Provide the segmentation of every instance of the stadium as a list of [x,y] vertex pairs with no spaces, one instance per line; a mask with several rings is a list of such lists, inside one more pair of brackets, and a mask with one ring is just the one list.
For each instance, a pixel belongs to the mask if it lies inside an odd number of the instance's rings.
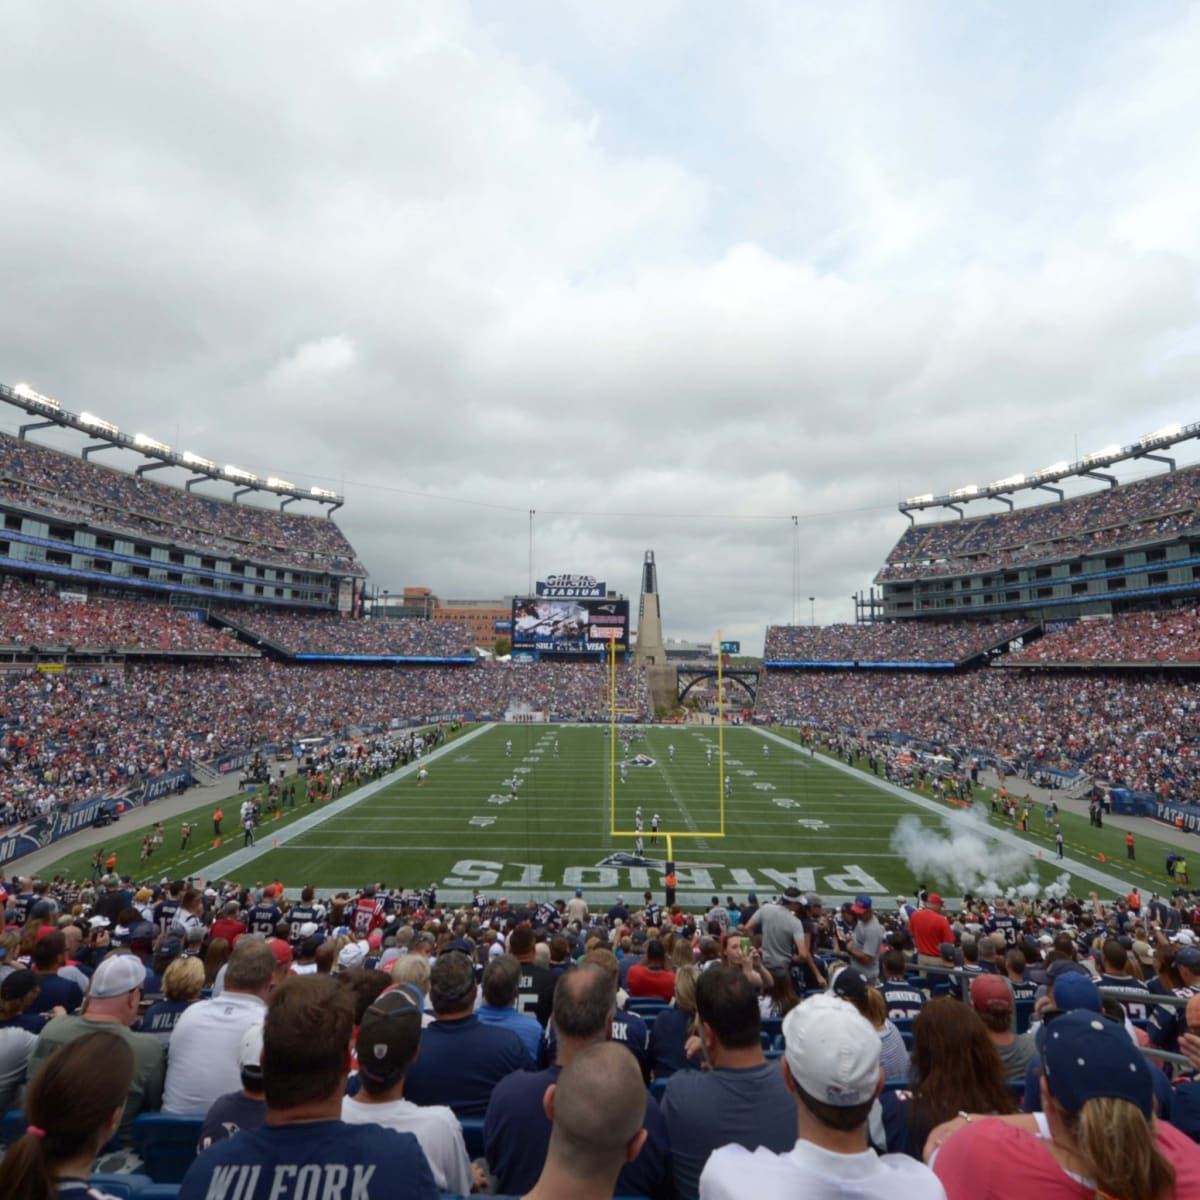
[[[736,644],[682,663],[666,655],[654,552],[642,563],[636,633],[627,597],[589,576],[552,576],[510,603],[511,653],[501,662],[474,645],[466,628],[417,616],[393,617],[372,602],[367,570],[334,520],[342,497],[214,463],[22,386],[0,386],[0,398],[22,414],[18,437],[4,436],[4,638],[9,709],[1,860],[13,872],[30,851],[40,871],[82,879],[98,846],[124,870],[206,879],[275,878],[295,895],[303,885],[350,892],[369,879],[403,892],[433,887],[449,902],[465,902],[476,889],[550,903],[578,887],[606,904],[620,895],[662,894],[668,874],[682,903],[796,886],[841,902],[863,891],[891,898],[925,884],[962,894],[1048,887],[1059,893],[1168,891],[1167,854],[1185,855],[1197,811],[1191,673],[1198,665],[1196,500],[1200,467],[1177,468],[1170,449],[1196,435],[1197,426],[1160,430],[1131,445],[1033,474],[902,502],[905,528],[850,625],[768,627],[762,664],[740,665]],[[91,438],[77,456],[37,443],[32,434],[49,425]],[[1105,469],[1151,458],[1162,473],[1120,486]],[[131,471],[102,465],[91,456],[103,450],[132,452],[144,461]],[[1058,485],[1074,476],[1104,485],[1068,500]],[[1056,498],[1015,508],[1013,496],[1048,487]],[[184,487],[156,481],[150,471],[189,471]],[[200,481],[233,490],[225,500],[191,490]],[[967,505],[1000,501],[1006,511],[971,517]],[[1131,863],[1123,839],[1136,827],[1142,857]],[[250,833],[234,817],[248,800],[257,813]],[[1097,802],[1117,825],[1082,820]],[[169,824],[144,859],[146,828]],[[433,744],[417,759],[411,740],[423,732]],[[222,804],[230,813],[218,834],[211,815]],[[176,849],[184,822],[199,832]],[[104,716],[72,722],[78,708]]]

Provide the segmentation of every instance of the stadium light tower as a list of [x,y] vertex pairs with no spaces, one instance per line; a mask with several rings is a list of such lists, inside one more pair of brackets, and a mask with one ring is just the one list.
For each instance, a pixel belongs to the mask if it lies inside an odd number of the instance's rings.
[[815,596],[809,596],[810,608],[810,625],[815,627]]

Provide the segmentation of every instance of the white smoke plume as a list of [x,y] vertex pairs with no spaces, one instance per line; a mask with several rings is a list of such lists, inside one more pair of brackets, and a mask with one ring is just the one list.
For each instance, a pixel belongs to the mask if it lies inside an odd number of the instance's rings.
[[[1036,881],[1036,860],[1026,850],[993,841],[984,811],[981,807],[949,813],[943,820],[944,832],[925,826],[916,816],[907,815],[898,822],[890,841],[892,851],[904,859],[916,881],[952,885],[958,893],[989,897],[1004,894],[1020,881],[1017,895],[1035,896],[1050,892]],[[1063,874],[1051,889],[1064,883],[1069,877]]]

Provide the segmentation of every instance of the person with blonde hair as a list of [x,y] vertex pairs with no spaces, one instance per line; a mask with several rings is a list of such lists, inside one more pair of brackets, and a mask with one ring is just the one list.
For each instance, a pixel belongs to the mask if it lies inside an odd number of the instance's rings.
[[678,967],[675,973],[675,994],[670,1006],[658,1013],[650,1030],[650,1056],[652,1073],[656,1079],[664,1079],[678,1071],[700,1068],[700,1058],[689,1059],[686,1048],[689,1037],[699,1035],[699,1025],[696,1008],[696,982],[700,972],[696,965]]
[[[430,986],[430,969],[429,960],[422,955],[408,954],[394,961],[390,966],[389,973],[394,985],[410,984],[418,988],[424,999],[428,1001]],[[432,1010],[427,1004],[422,1010],[421,1019],[422,1028],[435,1020]]]
[[1200,1195],[1200,1148],[1181,1132],[1155,1118],[1151,1070],[1123,1027],[1091,1011],[1077,1010],[1054,1017],[1040,1032],[1042,1113],[989,1118],[966,1112],[932,1130],[924,1154],[951,1200],[996,1200],[1025,1195],[1043,1200],[1091,1200],[1094,1196],[1114,1200],[1179,1200]]
[[176,1023],[189,1006],[199,1000],[205,983],[205,965],[199,957],[179,957],[170,962],[163,975],[163,998],[154,1003],[141,1017],[140,1031],[153,1034],[168,1044]]

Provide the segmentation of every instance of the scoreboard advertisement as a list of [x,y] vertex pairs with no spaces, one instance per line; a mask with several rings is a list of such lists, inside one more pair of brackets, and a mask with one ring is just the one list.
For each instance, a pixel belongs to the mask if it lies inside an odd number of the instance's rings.
[[532,598],[516,598],[513,602],[513,650],[535,651],[541,655],[566,654],[594,654],[611,650],[622,654],[629,649],[629,601],[625,599],[591,598],[553,599],[539,596]]

